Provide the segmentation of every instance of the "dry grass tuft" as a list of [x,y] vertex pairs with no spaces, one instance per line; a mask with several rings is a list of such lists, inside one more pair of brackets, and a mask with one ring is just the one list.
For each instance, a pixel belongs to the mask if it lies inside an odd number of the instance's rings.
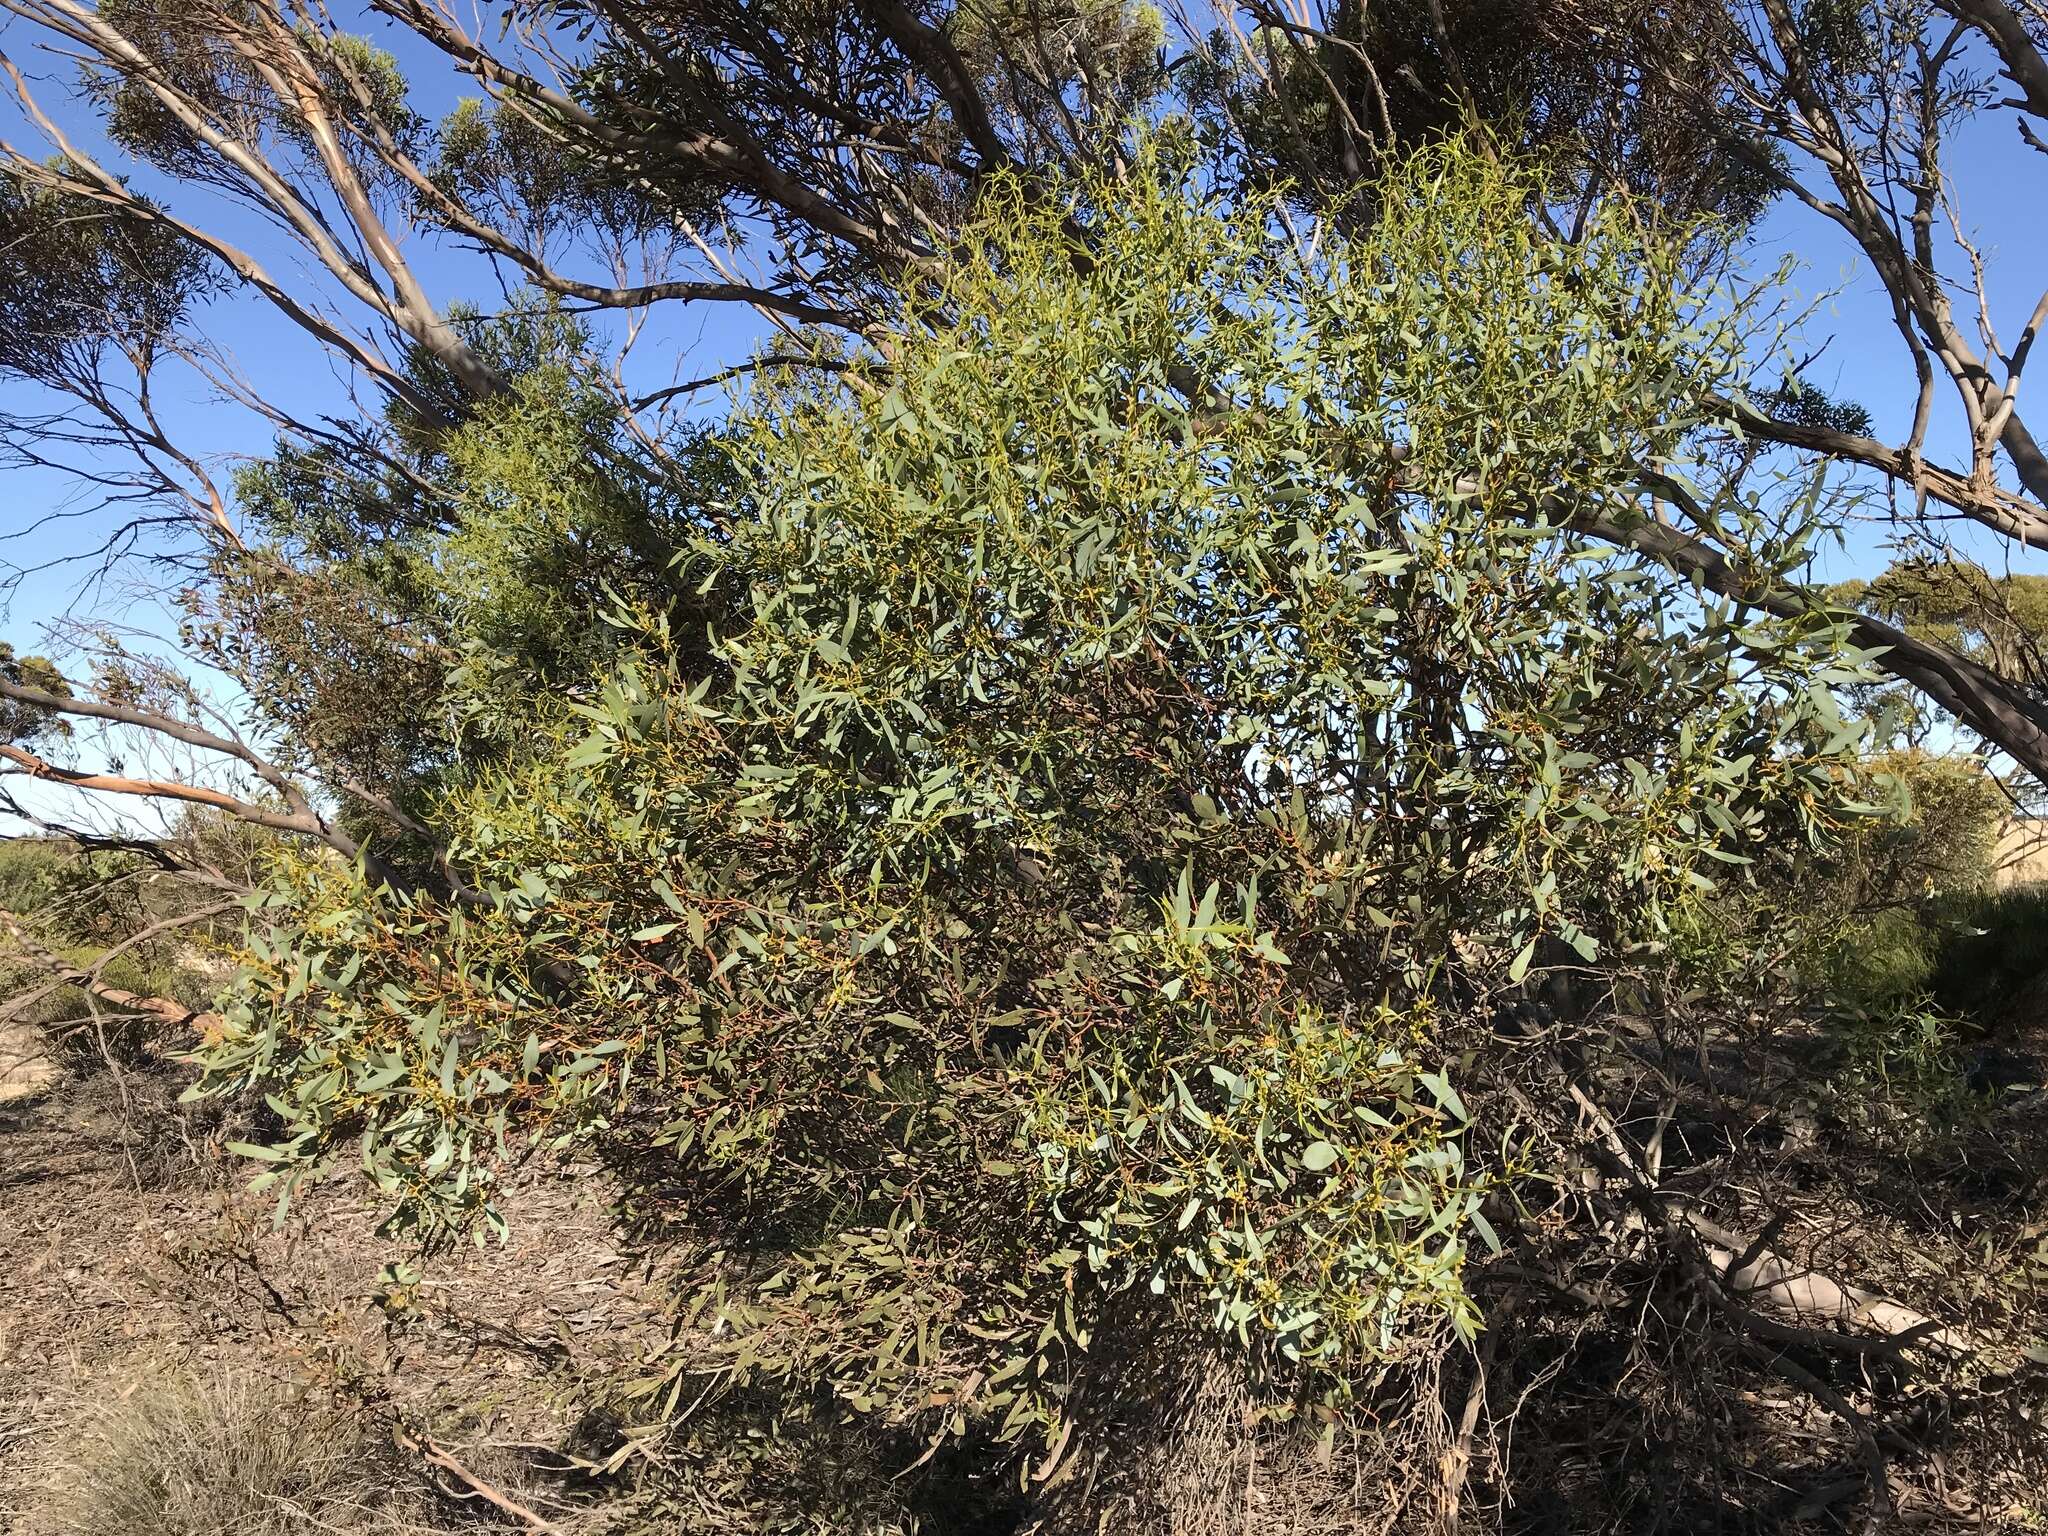
[[439,1536],[450,1527],[435,1520],[437,1501],[393,1446],[379,1442],[361,1422],[334,1407],[260,1381],[163,1375],[146,1377],[121,1399],[88,1411],[73,1456],[57,1470],[42,1527],[54,1536],[304,1536],[325,1531],[361,1536]]

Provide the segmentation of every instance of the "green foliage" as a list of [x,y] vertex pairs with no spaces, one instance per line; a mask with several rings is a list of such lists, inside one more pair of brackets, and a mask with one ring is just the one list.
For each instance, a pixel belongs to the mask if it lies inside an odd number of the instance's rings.
[[[1603,6],[1596,20],[1572,0],[1381,0],[1373,4],[1321,8],[1314,29],[1287,26],[1270,9],[1249,12],[1262,23],[1245,33],[1222,27],[1180,64],[1175,81],[1203,138],[1221,148],[1225,172],[1343,215],[1373,216],[1378,174],[1387,163],[1452,133],[1485,129],[1506,151],[1540,160],[1551,173],[1546,189],[1570,209],[1587,187],[1616,188],[1684,214],[1714,214],[1736,227],[1747,226],[1777,192],[1768,151],[1756,157],[1730,155],[1712,140],[1688,84],[1729,66],[1742,42],[1725,4],[1687,0],[1651,7]],[[1690,63],[1684,75],[1651,63],[1676,55]]]
[[1995,576],[1971,562],[1954,558],[1917,558],[1898,561],[1875,580],[1844,583],[1832,593],[1837,600],[1897,624],[1908,633],[1960,652],[2019,682],[2048,680],[2048,576],[2017,574]]
[[[730,472],[700,429],[679,434],[660,449],[671,469],[699,471],[683,493],[625,438],[611,405],[580,371],[589,338],[561,309],[535,298],[487,320],[464,311],[451,322],[511,385],[501,398],[455,410],[452,386],[423,355],[414,359],[416,381],[429,398],[450,398],[450,420],[429,424],[397,405],[369,444],[281,442],[272,458],[247,467],[236,481],[240,506],[262,538],[218,556],[204,611],[195,607],[189,636],[232,673],[295,744],[319,743],[321,765],[416,810],[456,759],[502,754],[522,739],[518,700],[583,680],[617,651],[623,636],[602,618],[618,601],[672,601],[676,554],[705,526],[700,499],[719,493]],[[390,467],[374,476],[360,469],[365,459]]]
[[1888,16],[1885,9],[1862,0],[1806,0],[1793,10],[1794,29],[1810,70],[1828,79],[1838,89],[1846,91],[1867,83],[1883,57]]
[[19,913],[34,909],[46,899],[57,878],[60,867],[72,858],[68,846],[56,839],[18,837],[0,840],[0,908]]
[[1920,752],[1894,752],[1877,757],[1875,767],[1897,779],[1908,797],[1903,821],[1872,821],[1859,825],[1841,852],[1845,865],[1853,861],[1857,878],[1872,895],[1947,895],[1982,891],[1991,885],[2000,831],[2010,808],[2009,794],[1979,757],[1968,755],[1941,756]]
[[2048,948],[2048,902],[2036,890],[1994,890],[1994,854],[2010,803],[2004,791],[1976,759],[1897,751],[1876,759],[1876,767],[1896,777],[1907,796],[1899,818],[1863,822],[1823,857],[1800,861],[1784,878],[1782,897],[1808,935],[1807,974],[1829,1000],[1883,1016],[1926,1000],[1947,1016],[1992,1025],[2008,1017],[2012,1003],[2039,985]]
[[[403,154],[419,155],[427,124],[408,104],[408,83],[394,56],[360,36],[341,32],[326,32],[303,22],[295,30],[297,40],[311,58],[326,101],[347,104],[348,116],[380,129]],[[364,150],[355,151],[358,171],[374,181],[378,167],[375,159]]]
[[962,0],[949,17],[948,38],[993,101],[1013,101],[1028,110],[1034,107],[1050,121],[1056,120],[1049,102],[1018,91],[1014,66],[1019,57],[1040,60],[1040,70],[1060,59],[1064,68],[1082,68],[1090,99],[1105,116],[1134,112],[1165,85],[1166,23],[1158,5],[1128,0],[1058,0],[1050,5],[1031,0]]
[[1783,898],[1803,913],[1811,936],[1812,974],[1829,997],[1858,1006],[1881,1009],[1921,995],[1930,982],[1950,925],[1935,915],[1944,900],[1970,900],[1991,886],[1993,853],[2008,801],[1979,760],[1909,751],[1882,754],[1872,768],[1895,779],[1904,795],[1899,816],[1862,822],[1826,854],[1792,862],[1784,877]]
[[1926,995],[1942,948],[1942,933],[1925,919],[1916,906],[1898,906],[1863,915],[1842,925],[1832,934],[1808,973],[1823,995],[1855,1007],[1879,1009]]
[[[286,168],[320,158],[316,138],[331,135],[359,180],[372,187],[395,179],[357,135],[380,134],[405,154],[419,153],[426,125],[407,103],[408,85],[394,57],[366,39],[292,20],[246,0],[183,7],[160,0],[103,0],[96,14],[136,49],[149,67],[211,120],[214,130],[258,149]],[[89,60],[82,71],[83,92],[102,109],[109,139],[135,158],[179,179],[236,188],[239,177],[137,72]],[[318,100],[324,121],[308,121],[302,101]]]
[[91,384],[98,380],[100,359],[113,347],[142,370],[193,306],[219,288],[219,274],[205,255],[170,227],[91,199],[35,187],[17,176],[0,176],[0,369],[46,385]]
[[1851,818],[1818,847],[1788,827],[1739,882],[1728,883],[1689,913],[1676,954],[1691,983],[1708,988],[1781,989],[1790,997],[1873,1012],[1893,1010],[1925,995],[1952,927],[1937,915],[1944,903],[1972,899],[1990,886],[1994,850],[2007,802],[2004,792],[1979,758],[1909,749],[1874,753],[1856,764],[1855,784],[1877,814]]
[[[1386,1008],[1348,1025],[1298,1003],[1248,923],[1220,923],[1198,910],[1190,920],[1183,888],[1163,931],[1126,944],[1135,955],[1154,949],[1153,968],[1130,962],[1120,980],[1135,992],[1168,970],[1159,1005],[1103,1022],[1100,1039],[1068,1039],[1056,1056],[1041,1050],[1030,1061],[1034,1100],[1026,1125],[1053,1209],[1074,1222],[1089,1270],[1115,1284],[1142,1279],[1155,1294],[1182,1289],[1211,1303],[1211,1325],[1247,1344],[1272,1345],[1286,1360],[1358,1361],[1426,1351],[1430,1334],[1414,1327],[1416,1312],[1438,1310],[1466,1336],[1480,1321],[1461,1289],[1462,1233],[1474,1227],[1496,1242],[1480,1207],[1502,1170],[1470,1171],[1461,1146],[1468,1112],[1443,1071],[1424,1071],[1406,1053],[1435,1048],[1426,1007],[1405,1018]],[[1273,1231],[1275,1196],[1284,1194],[1290,1221]]]
[[[1787,622],[1727,610],[1571,522],[1642,517],[1644,473],[1675,474],[1713,393],[1740,386],[1739,318],[1679,286],[1684,231],[1659,232],[1614,203],[1570,247],[1534,238],[1523,215],[1533,184],[1488,156],[1450,144],[1390,177],[1373,231],[1306,257],[1267,238],[1268,202],[1228,212],[1188,196],[1156,159],[1063,205],[997,185],[962,261],[877,358],[765,388],[723,440],[736,493],[680,563],[695,607],[664,611],[651,589],[608,613],[623,659],[569,699],[525,689],[479,699],[522,750],[451,781],[435,817],[483,900],[448,906],[316,858],[290,865],[260,918],[204,1091],[261,1088],[285,1129],[259,1156],[284,1191],[350,1150],[405,1224],[496,1223],[495,1172],[523,1146],[578,1145],[618,1171],[629,1216],[704,1232],[707,1254],[681,1301],[690,1346],[641,1385],[651,1417],[676,1413],[693,1371],[770,1394],[782,1415],[849,1414],[938,1436],[1063,1439],[1067,1397],[1100,1330],[1214,1329],[1270,1387],[1336,1402],[1376,1364],[1428,1354],[1480,1324],[1460,1280],[1521,1164],[1463,1031],[1554,946],[1601,965],[1668,943],[1671,922],[1783,830],[1818,837],[1843,818],[1856,729],[1830,691],[1851,676],[1826,616]],[[606,502],[537,394],[456,447],[473,505],[569,517]],[[1729,501],[1772,561],[1804,559],[1803,537]],[[522,557],[510,541],[467,566],[510,590]]]
[[2012,1022],[2035,1026],[2048,1011],[2048,887],[2035,883],[2005,889],[1962,892],[1932,905],[1927,921],[1941,939],[1930,968],[1928,988],[1944,1008],[1994,1024]]
[[[69,736],[72,727],[55,710],[10,698],[0,698],[0,743],[30,747],[47,738]],[[70,689],[58,668],[45,657],[17,655],[12,645],[0,641],[0,678],[18,687],[30,688],[58,697],[69,697]]]
[[[630,187],[568,146],[560,129],[552,129],[531,105],[511,106],[466,97],[441,121],[436,130],[436,155],[429,173],[437,189],[471,216],[540,250],[560,231],[600,233],[614,240],[645,239],[677,211]],[[701,196],[689,211],[694,217],[709,217],[711,208]],[[422,198],[423,211],[429,219],[439,216],[432,203]]]
[[[255,143],[276,116],[276,98],[254,68],[210,32],[209,20],[251,22],[255,8],[232,0],[209,17],[201,8],[168,5],[159,0],[112,0],[98,8],[98,15],[121,32],[168,81]],[[81,73],[84,93],[101,109],[109,138],[125,152],[174,176],[207,180],[211,165],[206,147],[147,86],[121,71],[88,65]]]
[[1872,419],[1867,408],[1853,401],[1837,400],[1797,375],[1788,375],[1774,390],[1758,399],[1757,404],[1770,416],[1802,426],[1825,429],[1857,436],[1868,436],[1872,430]]
[[[75,966],[89,966],[112,945],[193,898],[190,890],[152,885],[141,862],[126,853],[84,852],[58,838],[14,838],[0,841],[0,908],[28,925],[41,945]],[[210,1003],[215,981],[191,964],[191,949],[201,936],[190,930],[151,939],[110,958],[98,971],[107,986],[144,995],[176,999],[197,1010]],[[71,1023],[91,1016],[92,1007],[84,990],[71,984],[46,991],[51,978],[43,968],[14,953],[14,945],[0,933],[0,1000],[45,993],[32,1007],[17,1010],[25,1022],[44,1025]]]
[[508,397],[483,407],[446,445],[452,509],[451,527],[426,553],[443,629],[457,645],[502,665],[516,665],[540,684],[586,676],[618,647],[617,632],[599,619],[618,601],[653,600],[670,589],[669,570],[691,531],[689,511],[617,462],[613,411],[561,363],[537,367],[521,376]]
[[304,752],[317,742],[321,769],[402,801],[444,761],[448,748],[443,702],[452,658],[446,648],[408,623],[420,610],[419,569],[406,560],[338,561],[305,569],[272,550],[244,547],[217,559],[206,612],[193,611],[186,628],[195,649],[231,671],[271,720],[288,730],[291,751]]
[[1959,1022],[1936,1009],[1908,1001],[1836,1018],[1832,1036],[1840,1058],[1828,1085],[1829,1095],[1849,1123],[1909,1152],[1940,1147],[1943,1139],[1982,1114],[1984,1100],[1970,1089],[1964,1072]]

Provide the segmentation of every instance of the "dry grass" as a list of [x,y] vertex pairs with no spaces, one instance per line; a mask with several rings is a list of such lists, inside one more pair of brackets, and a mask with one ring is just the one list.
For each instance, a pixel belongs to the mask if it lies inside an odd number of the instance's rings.
[[452,1528],[437,1518],[439,1501],[389,1442],[380,1444],[359,1419],[311,1396],[298,1396],[261,1379],[167,1373],[145,1375],[120,1399],[87,1408],[78,1425],[75,1454],[58,1464],[37,1523],[52,1536],[301,1536],[313,1532],[345,1532],[355,1536],[436,1536]]

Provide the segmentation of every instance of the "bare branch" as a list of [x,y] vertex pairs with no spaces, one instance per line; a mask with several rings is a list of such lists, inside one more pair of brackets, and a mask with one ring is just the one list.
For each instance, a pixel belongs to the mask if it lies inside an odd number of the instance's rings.
[[96,998],[124,1011],[151,1016],[172,1027],[204,1029],[222,1024],[218,1013],[192,1008],[170,998],[135,993],[110,985],[101,979],[102,968],[117,955],[159,933],[231,910],[225,906],[152,925],[102,954],[90,966],[76,966],[37,942],[17,915],[0,908],[0,925],[30,962],[54,978],[51,985],[6,1001],[6,1010],[16,1016],[66,985],[79,987]]

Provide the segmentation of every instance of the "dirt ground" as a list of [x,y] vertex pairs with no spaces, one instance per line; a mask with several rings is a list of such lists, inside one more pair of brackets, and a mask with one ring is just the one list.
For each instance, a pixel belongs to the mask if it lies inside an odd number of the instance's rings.
[[1993,860],[1996,882],[2002,888],[2048,882],[2048,818],[2010,818],[2001,826]]
[[59,1074],[59,1067],[42,1040],[40,1032],[28,1025],[9,1019],[0,1019],[0,1105],[41,1097]]
[[[89,1415],[170,1375],[342,1397],[420,1460],[419,1472],[474,1511],[486,1505],[457,1474],[426,1464],[432,1450],[580,1530],[576,1504],[532,1469],[577,1442],[585,1381],[615,1376],[637,1351],[633,1329],[660,1313],[608,1232],[600,1184],[574,1172],[532,1176],[518,1192],[518,1218],[507,1245],[451,1253],[426,1267],[415,1305],[395,1317],[377,1304],[380,1268],[404,1256],[400,1245],[374,1236],[375,1215],[348,1179],[315,1192],[278,1227],[272,1201],[243,1187],[248,1167],[198,1142],[168,1107],[175,1081],[71,1072],[0,1103],[0,1533],[43,1536],[48,1505],[73,1462]],[[153,1128],[138,1143],[137,1119]]]

